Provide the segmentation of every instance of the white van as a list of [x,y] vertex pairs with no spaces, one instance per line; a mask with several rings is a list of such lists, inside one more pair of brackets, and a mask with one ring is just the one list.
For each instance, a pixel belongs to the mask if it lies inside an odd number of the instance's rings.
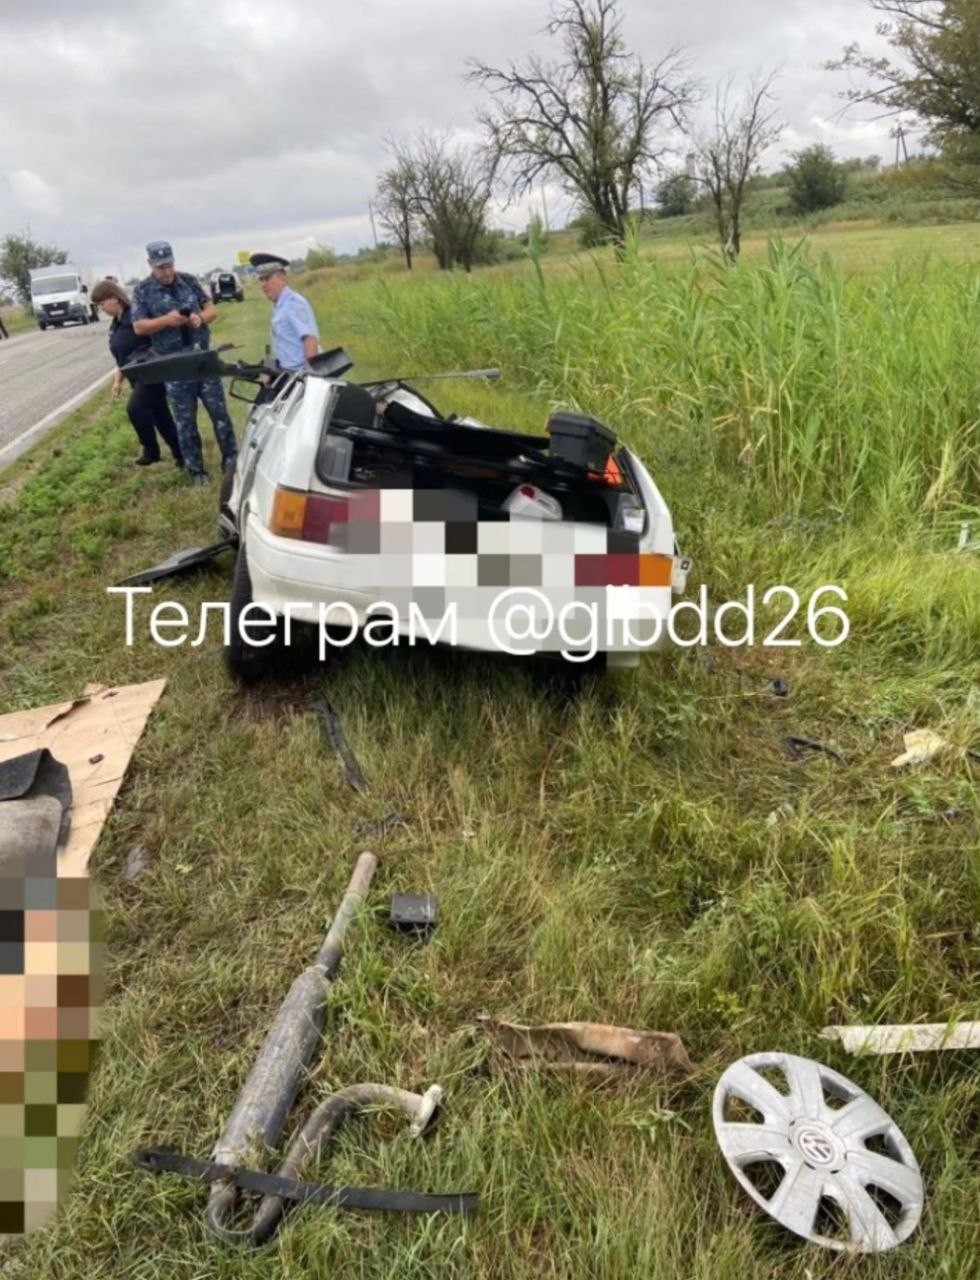
[[49,326],[60,327],[68,321],[77,321],[86,324],[99,320],[98,308],[89,300],[90,273],[70,263],[34,269],[30,270],[31,304],[39,329],[43,331]]

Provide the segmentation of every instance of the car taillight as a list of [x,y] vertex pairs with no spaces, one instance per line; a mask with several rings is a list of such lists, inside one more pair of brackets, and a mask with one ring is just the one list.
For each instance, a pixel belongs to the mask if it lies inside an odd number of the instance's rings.
[[579,554],[575,556],[575,587],[635,586],[642,587],[670,586],[673,578],[673,557],[653,553],[639,554]]
[[336,526],[346,526],[349,522],[349,505],[347,499],[337,498],[279,487],[275,493],[269,530],[275,535],[314,543],[327,544],[331,543],[331,531]]
[[642,503],[634,494],[624,493],[618,497],[613,525],[615,529],[634,534],[642,535],[646,526],[646,512]]

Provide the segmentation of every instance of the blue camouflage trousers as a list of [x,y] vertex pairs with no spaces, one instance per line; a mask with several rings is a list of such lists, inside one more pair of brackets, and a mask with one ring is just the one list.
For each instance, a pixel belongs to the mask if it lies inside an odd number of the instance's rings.
[[200,474],[204,472],[202,445],[197,425],[197,400],[201,401],[210,417],[224,468],[235,461],[238,451],[233,426],[228,411],[223,387],[219,377],[195,382],[169,382],[165,383],[167,396],[176,426],[181,449],[188,474]]

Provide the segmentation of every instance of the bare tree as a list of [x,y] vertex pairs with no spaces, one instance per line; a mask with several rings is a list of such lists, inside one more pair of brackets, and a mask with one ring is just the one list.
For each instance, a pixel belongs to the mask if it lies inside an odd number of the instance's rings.
[[405,163],[400,163],[382,173],[379,179],[376,206],[379,221],[384,229],[392,236],[403,252],[408,270],[412,269],[413,242],[417,229],[414,175]]
[[439,266],[444,270],[458,264],[469,272],[475,262],[479,241],[487,229],[487,210],[493,194],[496,166],[492,157],[484,153],[452,145],[447,137],[422,132],[412,147],[402,144],[395,144],[396,165],[408,177],[411,212],[429,235]]
[[688,109],[697,99],[696,86],[685,78],[685,65],[675,48],[651,68],[626,50],[615,0],[558,0],[545,31],[561,40],[562,58],[551,64],[533,56],[521,68],[512,63],[506,71],[473,61],[468,78],[489,90],[496,102],[478,117],[486,130],[492,155],[509,166],[512,198],[525,194],[539,177],[557,179],[618,247],[624,245],[630,202],[670,149],[664,134],[686,126]]
[[780,137],[781,129],[775,118],[771,90],[776,74],[772,74],[761,82],[753,82],[741,102],[734,106],[730,104],[731,84],[716,95],[714,128],[695,140],[695,150],[698,182],[705,188],[713,203],[722,250],[730,262],[737,262],[740,253],[742,213],[749,179],[756,173],[762,153]]

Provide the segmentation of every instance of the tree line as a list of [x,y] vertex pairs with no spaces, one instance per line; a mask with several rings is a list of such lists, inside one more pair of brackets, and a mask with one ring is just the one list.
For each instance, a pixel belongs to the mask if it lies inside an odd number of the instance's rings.
[[[555,0],[546,30],[555,45],[553,58],[534,57],[500,68],[471,60],[466,75],[487,94],[475,122],[482,140],[476,146],[452,141],[448,134],[422,133],[412,140],[389,139],[392,162],[380,176],[374,205],[381,225],[412,265],[414,248],[425,240],[442,268],[471,268],[487,256],[495,241],[487,219],[493,197],[521,198],[539,181],[557,183],[573,201],[591,244],[611,243],[622,251],[637,208],[652,183],[662,211],[685,212],[699,202],[712,209],[722,250],[732,262],[739,257],[745,199],[751,184],[759,180],[761,156],[781,136],[772,74],[736,93],[732,82],[716,93],[710,123],[696,128],[691,119],[703,96],[681,49],[673,49],[649,63],[625,45],[618,0]],[[980,0],[864,0],[883,19],[879,26],[898,60],[869,55],[853,43],[826,70],[854,74],[863,82],[840,93],[846,103],[873,105],[902,128],[921,126],[933,156],[928,169],[934,180],[973,194],[980,190]],[[849,170],[819,144],[796,154],[785,172],[792,208],[801,214],[842,200]],[[33,241],[29,229],[0,241],[0,274],[22,302],[29,302],[29,270],[66,261],[65,251]],[[671,169],[672,138],[685,136],[690,166]],[[306,265],[328,265],[333,255],[322,249],[311,251]]]
[[[645,188],[658,179],[657,201],[676,210],[704,202],[712,210],[722,250],[731,262],[739,258],[746,193],[759,172],[762,155],[782,136],[774,92],[777,73],[755,80],[739,95],[731,81],[716,93],[711,123],[694,128],[691,116],[702,98],[682,50],[672,49],[654,63],[627,49],[617,0],[556,0],[546,29],[556,51],[550,60],[535,56],[501,69],[471,60],[466,77],[486,91],[487,100],[476,119],[482,141],[468,146],[431,133],[389,142],[393,163],[380,174],[375,204],[382,225],[412,267],[413,248],[424,239],[432,246],[440,267],[472,269],[487,228],[487,213],[495,193],[511,200],[526,196],[538,181],[557,183],[573,201],[593,243],[611,243],[621,252]],[[826,70],[858,72],[868,83],[840,94],[850,103],[872,103],[894,118],[923,124],[938,162],[932,167],[938,180],[974,190],[980,187],[980,3],[976,0],[865,0],[886,19],[878,26],[902,61],[869,56],[853,43]],[[842,200],[849,170],[818,144],[796,154],[786,173],[792,209],[802,214]],[[688,139],[688,168],[670,170],[671,140],[679,134]]]

